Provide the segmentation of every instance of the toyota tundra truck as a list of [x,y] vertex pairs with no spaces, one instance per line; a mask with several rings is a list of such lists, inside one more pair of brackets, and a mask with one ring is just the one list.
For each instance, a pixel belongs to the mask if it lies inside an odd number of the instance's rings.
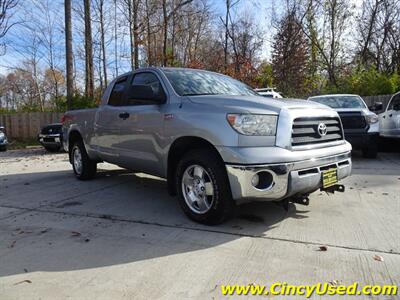
[[379,117],[374,112],[370,111],[362,98],[358,95],[344,94],[336,94],[332,95],[325,95],[310,97],[309,100],[326,105],[337,111],[341,119],[346,140],[352,145],[353,149],[360,149],[364,157],[369,158],[376,158],[378,152],[379,134],[380,130],[379,125]]
[[289,198],[298,203],[308,203],[307,195],[319,189],[330,191],[345,190],[338,182],[351,174],[351,145],[345,141],[341,122],[338,113],[326,106],[309,101],[284,99],[271,99],[267,101],[246,85],[225,75],[202,70],[178,68],[144,68],[120,76],[113,80],[105,90],[98,108],[69,111],[63,116],[63,145],[69,156],[75,176],[82,181],[95,177],[97,163],[108,162],[128,169],[166,178],[169,194],[178,196],[180,206],[188,217],[200,223],[209,224],[221,223],[229,216],[236,204],[251,201],[279,201],[286,204]]

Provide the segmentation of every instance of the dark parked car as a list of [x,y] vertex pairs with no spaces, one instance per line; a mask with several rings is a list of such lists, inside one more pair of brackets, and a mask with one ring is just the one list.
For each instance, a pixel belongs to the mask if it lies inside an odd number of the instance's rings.
[[7,147],[8,143],[7,138],[4,132],[4,127],[2,126],[0,126],[0,151],[6,151],[7,149]]
[[62,148],[62,124],[60,123],[53,123],[55,124],[50,124],[43,127],[41,131],[42,132],[38,134],[38,140],[39,142],[47,151],[54,152],[60,151]]

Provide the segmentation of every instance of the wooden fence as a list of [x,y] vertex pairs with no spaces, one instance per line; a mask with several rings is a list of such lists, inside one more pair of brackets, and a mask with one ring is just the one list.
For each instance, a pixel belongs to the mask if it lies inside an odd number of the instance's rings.
[[9,139],[15,138],[24,139],[35,138],[40,131],[43,126],[52,123],[59,123],[61,119],[62,113],[46,112],[34,112],[30,113],[1,114],[0,115],[0,126],[4,126],[6,134]]

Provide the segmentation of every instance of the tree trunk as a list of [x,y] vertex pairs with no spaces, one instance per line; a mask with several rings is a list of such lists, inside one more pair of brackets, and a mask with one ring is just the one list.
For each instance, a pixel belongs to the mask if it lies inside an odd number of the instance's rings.
[[118,43],[117,30],[117,0],[114,0],[114,51],[115,69],[115,76],[118,76],[118,46],[117,41]]
[[224,68],[225,72],[227,70],[228,58],[228,34],[229,34],[228,30],[228,26],[230,9],[230,0],[226,0],[226,7],[225,24],[225,34],[224,53]]
[[67,92],[67,108],[69,111],[72,107],[73,89],[73,61],[72,38],[72,28],[71,5],[71,0],[65,0],[65,30],[66,52],[66,70]]
[[105,1],[101,0],[99,7],[100,21],[100,27],[101,41],[102,59],[104,78],[104,87],[107,87],[108,83],[107,76],[107,69],[106,54],[105,39],[104,20],[104,10],[103,12],[104,6],[104,2]]
[[91,23],[90,0],[84,0],[84,9],[85,31],[85,63],[86,67],[85,74],[85,93],[87,98],[92,99],[94,98],[94,74],[93,61],[92,38]]
[[148,66],[152,66],[153,65],[152,58],[151,39],[150,17],[150,9],[149,5],[148,0],[145,1],[146,15],[146,19],[147,43],[147,58]]
[[134,68],[137,69],[139,68],[139,36],[138,32],[139,28],[138,21],[138,12],[139,0],[133,0],[133,29],[134,49]]
[[167,64],[167,36],[168,18],[167,13],[166,0],[163,0],[162,2],[163,16],[163,48],[162,57],[163,63],[162,61],[164,68]]
[[131,69],[133,70],[135,69],[134,56],[134,36],[133,13],[132,0],[128,0],[127,5],[128,3],[128,16],[129,30],[130,48],[130,59]]

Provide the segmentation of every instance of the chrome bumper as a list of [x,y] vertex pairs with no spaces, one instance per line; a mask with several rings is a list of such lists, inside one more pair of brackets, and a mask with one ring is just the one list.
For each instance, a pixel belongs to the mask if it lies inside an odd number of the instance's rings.
[[[42,133],[38,134],[38,141],[42,144],[59,144],[62,142],[62,138],[61,134],[57,133],[58,134],[40,134]],[[47,141],[44,139],[51,139],[51,141]]]
[[[231,188],[233,199],[240,202],[248,200],[263,201],[275,201],[297,194],[304,194],[313,192],[322,186],[322,182],[321,177],[322,171],[333,167],[337,168],[338,180],[343,179],[351,174],[351,152],[347,152],[337,155],[288,163],[255,165],[241,165],[227,164],[226,166]],[[272,175],[272,183],[267,188],[261,189],[254,187],[251,182],[254,175],[261,171],[266,172]]]

